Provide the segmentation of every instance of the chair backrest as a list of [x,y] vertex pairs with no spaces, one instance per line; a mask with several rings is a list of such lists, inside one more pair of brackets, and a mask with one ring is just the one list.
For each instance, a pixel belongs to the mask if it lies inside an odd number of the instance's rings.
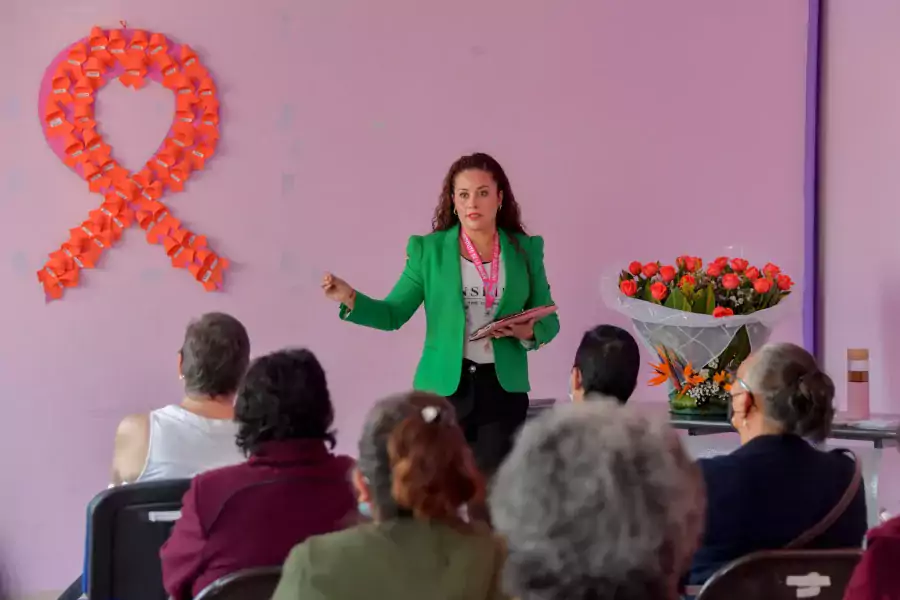
[[207,586],[193,600],[268,600],[273,596],[281,575],[281,566],[274,567],[261,567],[243,570],[228,575],[220,578]]
[[125,485],[109,489],[97,495],[88,506],[88,531],[84,590],[91,600],[164,600],[168,597],[163,589],[159,551],[169,536],[176,520],[180,517],[182,499],[190,484],[190,480],[170,480]]
[[819,600],[841,600],[854,570],[862,555],[862,551],[858,549],[842,550],[779,550],[754,553],[739,559],[722,568],[713,575],[700,590],[696,600],[784,600],[800,598],[815,598]]

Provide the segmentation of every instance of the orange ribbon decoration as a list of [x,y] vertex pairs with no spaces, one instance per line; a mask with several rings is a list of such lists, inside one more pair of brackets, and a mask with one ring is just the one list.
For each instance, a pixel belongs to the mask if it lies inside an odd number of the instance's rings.
[[[42,112],[44,131],[51,146],[64,162],[86,180],[90,190],[102,194],[105,200],[78,226],[70,230],[70,238],[53,252],[37,276],[48,299],[60,299],[66,288],[78,286],[81,270],[95,268],[105,251],[119,241],[125,229],[136,223],[144,230],[149,243],[162,245],[173,266],[185,270],[208,291],[220,290],[229,261],[208,248],[207,238],[185,228],[161,199],[165,192],[182,192],[192,173],[204,169],[208,160],[215,154],[219,133],[218,101],[214,82],[194,51],[187,45],[172,45],[163,34],[126,29],[124,21],[122,29],[105,31],[95,26],[87,39],[72,46],[53,74]],[[175,121],[161,147],[141,171],[133,175],[115,161],[110,147],[98,133],[93,109],[95,93],[110,79],[117,79],[128,88],[142,89],[148,77],[160,81],[176,95]]]

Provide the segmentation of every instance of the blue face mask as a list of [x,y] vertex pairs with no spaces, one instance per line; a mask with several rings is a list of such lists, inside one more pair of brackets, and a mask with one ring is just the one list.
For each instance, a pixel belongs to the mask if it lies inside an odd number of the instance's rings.
[[359,514],[365,518],[370,519],[372,518],[372,514],[371,505],[369,502],[358,502],[358,510]]

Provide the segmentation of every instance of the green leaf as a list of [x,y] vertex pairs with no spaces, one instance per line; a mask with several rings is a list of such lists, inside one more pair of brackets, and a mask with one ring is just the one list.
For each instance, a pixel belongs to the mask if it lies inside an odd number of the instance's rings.
[[[691,312],[699,314],[711,314],[712,310],[707,310],[707,307],[711,298],[711,288],[707,286],[698,291],[694,297],[691,306]],[[713,302],[714,304],[714,297],[712,297]]]
[[677,289],[672,290],[666,299],[664,305],[665,307],[680,311],[691,312],[691,305],[680,290],[676,288]]
[[649,285],[645,285],[643,291],[643,295],[642,293],[643,300],[657,304],[659,303],[652,295]]
[[718,356],[718,366],[716,371],[729,370],[734,370],[746,359],[751,350],[749,336],[746,326],[742,326],[736,333],[735,336],[723,352]]

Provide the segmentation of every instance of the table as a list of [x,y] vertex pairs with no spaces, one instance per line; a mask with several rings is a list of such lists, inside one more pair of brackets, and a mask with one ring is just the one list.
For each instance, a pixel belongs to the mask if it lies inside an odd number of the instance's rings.
[[[874,451],[871,461],[862,460],[866,483],[868,516],[870,527],[879,523],[878,482],[883,448],[897,446],[898,442],[897,431],[900,426],[900,414],[873,414],[868,424],[864,422],[855,424],[837,416],[829,439],[860,441],[872,443]],[[718,417],[670,415],[670,422],[674,428],[685,431],[690,437],[736,433],[726,416]],[[557,404],[565,404],[552,399],[539,399],[531,402],[527,417],[532,418]],[[669,414],[669,405],[658,402],[635,402],[636,405],[654,414]],[[886,426],[875,426],[873,422],[881,422]]]

